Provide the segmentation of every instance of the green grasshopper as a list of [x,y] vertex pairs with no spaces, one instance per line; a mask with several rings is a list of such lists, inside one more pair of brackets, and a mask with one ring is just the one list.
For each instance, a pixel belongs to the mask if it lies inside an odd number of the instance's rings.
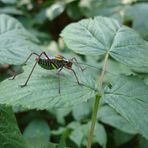
[[[37,64],[43,68],[47,70],[52,70],[56,69],[58,70],[57,75],[58,73],[58,82],[59,84],[58,91],[60,95],[60,71],[64,68],[68,69],[72,71],[77,81],[78,85],[82,84],[80,83],[75,71],[72,68],[72,66],[75,62],[79,67],[82,71],[86,68],[83,69],[78,63],[76,58],[74,57],[70,59],[67,59],[60,55],[58,55],[54,57],[50,57],[44,52],[43,52],[40,54],[39,54],[32,52],[28,57],[24,63],[25,64],[26,64],[28,60],[29,60],[32,55],[36,55],[37,57],[36,56],[35,61],[36,61],[27,79],[23,85],[21,85],[21,87],[25,87],[27,84]],[[40,57],[43,55],[46,57],[44,59]],[[14,79],[15,75],[14,77],[11,79]]]

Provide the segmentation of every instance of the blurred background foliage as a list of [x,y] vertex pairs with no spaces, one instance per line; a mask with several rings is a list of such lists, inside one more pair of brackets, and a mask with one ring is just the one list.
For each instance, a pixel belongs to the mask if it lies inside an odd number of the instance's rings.
[[[59,36],[64,27],[72,22],[78,21],[84,18],[98,16],[106,16],[114,18],[120,22],[134,29],[146,40],[148,40],[148,0],[0,0],[0,13],[10,15],[20,21],[26,29],[39,39],[39,43],[42,49],[45,49],[53,55],[57,53],[61,53],[64,55],[76,56],[83,61],[87,62],[91,65],[96,65],[96,67],[101,67],[102,57],[96,57],[92,58],[88,56],[84,56],[76,55],[68,50],[67,49],[63,41]],[[60,109],[50,109],[47,111],[26,110],[26,109],[18,106],[13,108],[13,112],[15,113],[18,125],[20,130],[27,142],[28,147],[32,148],[53,147],[59,147],[55,143],[59,143],[60,147],[66,147],[66,145],[73,148],[81,147],[85,147],[87,142],[87,133],[89,128],[92,110],[93,98],[90,101],[70,108]],[[94,148],[103,147],[110,147],[128,148],[135,147],[146,148],[148,147],[148,143],[145,139],[138,135],[135,129],[122,117],[114,110],[102,102],[102,106],[98,114],[98,122],[95,129],[93,145]],[[105,81],[110,81],[112,74],[110,73],[123,73],[127,75],[134,74],[129,68],[110,59],[109,64],[109,71],[112,72],[107,74]],[[0,82],[14,74],[13,73],[12,68],[19,73],[23,72],[21,66],[18,66],[6,64],[0,64]],[[147,78],[147,75],[138,75],[141,77]],[[10,108],[7,112],[12,112]],[[50,146],[48,141],[52,142]]]

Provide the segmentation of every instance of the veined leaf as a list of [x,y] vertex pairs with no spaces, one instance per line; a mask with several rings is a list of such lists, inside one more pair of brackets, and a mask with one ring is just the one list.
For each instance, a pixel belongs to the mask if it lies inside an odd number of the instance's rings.
[[133,127],[129,121],[128,121],[114,110],[113,108],[107,105],[104,105],[103,107],[102,105],[98,112],[98,117],[99,121],[103,122],[104,123],[108,124],[124,132],[131,134],[137,134],[137,132],[134,127]]
[[[58,78],[56,74],[51,72],[52,71],[45,70],[38,66],[36,67],[32,76],[26,87],[21,88],[19,85],[23,84],[26,80],[31,70],[33,65],[29,65],[25,66],[24,73],[20,75],[17,76],[15,80],[6,80],[1,83],[0,84],[0,104],[8,104],[12,106],[15,106],[20,105],[26,108],[33,109],[47,109],[55,107],[61,107],[59,108],[71,106],[83,102],[84,102],[91,98],[95,96],[95,89],[91,86],[90,86],[89,82],[90,80],[92,84],[92,80],[87,79],[84,83],[80,77],[79,76],[79,81],[84,84],[82,85],[78,85],[73,73],[69,73],[68,70],[62,71],[60,78],[60,82],[61,94],[59,94],[58,89],[59,88],[58,81],[59,83]],[[82,78],[86,78],[86,76],[84,77],[83,73],[79,71],[79,73],[77,71],[77,75],[80,76],[80,72],[83,75]]]
[[0,63],[3,64],[9,64],[18,65],[23,63],[25,58],[29,55],[32,51],[41,52],[38,45],[35,44],[35,41],[37,44],[38,40],[26,30],[25,29],[22,25],[21,23],[20,23],[15,19],[7,15],[1,14],[0,17],[0,55]]
[[138,79],[135,77],[129,77],[121,76],[114,80],[113,83],[112,88],[106,88],[105,93],[103,96],[103,100],[107,103],[123,116],[126,120],[130,122],[131,124],[138,132],[139,133],[148,139],[148,116],[147,118],[148,110],[148,87],[144,84],[142,80]]
[[25,143],[21,134],[19,130],[17,125],[16,120],[13,113],[11,108],[9,107],[7,107],[0,105],[0,147],[3,148],[26,148]]
[[146,72],[148,69],[148,43],[139,36],[134,30],[123,25],[122,25],[115,20],[110,18],[104,17],[96,17],[93,19],[85,19],[77,23],[73,23],[67,26],[63,31],[61,35],[64,39],[68,47],[74,51],[81,54],[88,55],[104,55],[107,53],[113,58],[119,62],[120,62],[129,66],[138,67],[144,67]]

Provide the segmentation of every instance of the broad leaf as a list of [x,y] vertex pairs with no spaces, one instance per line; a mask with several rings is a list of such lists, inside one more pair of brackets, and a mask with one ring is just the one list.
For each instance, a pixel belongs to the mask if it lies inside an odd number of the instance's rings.
[[124,132],[131,134],[136,134],[137,132],[128,120],[127,120],[115,111],[114,109],[107,105],[104,105],[103,107],[102,105],[98,112],[98,120],[102,122],[110,125]]
[[26,148],[25,143],[21,134],[18,128],[15,117],[14,118],[14,114],[11,108],[0,105],[0,147],[3,148]]
[[23,63],[26,58],[32,51],[41,52],[39,48],[40,47],[35,44],[35,41],[37,44],[38,40],[26,30],[25,29],[22,25],[21,23],[20,23],[15,19],[7,15],[1,14],[0,17],[0,55],[0,63],[3,64],[9,64],[18,65]]
[[119,62],[120,62],[129,66],[137,67],[141,67],[146,68],[143,70],[147,71],[148,69],[148,43],[145,41],[133,30],[132,29],[120,24],[115,20],[110,18],[102,17],[96,17],[93,19],[85,19],[77,23],[73,23],[67,26],[63,31],[61,35],[64,39],[68,47],[74,51],[85,55],[104,55],[107,53],[113,58]]
[[102,99],[112,107],[119,113],[128,121],[130,122],[130,123],[138,132],[139,133],[148,139],[148,120],[147,116],[148,112],[148,88],[143,82],[143,81],[135,77],[129,77],[121,76],[119,77],[113,81],[112,86],[112,88],[106,88],[105,93]]
[[[8,104],[13,106],[17,106],[21,105],[23,107],[30,109],[47,109],[55,107],[61,107],[59,108],[71,106],[83,102],[84,102],[91,98],[95,96],[95,90],[94,86],[91,86],[91,83],[93,83],[93,80],[89,79],[88,80],[88,76],[85,76],[85,70],[83,73],[80,71],[75,69],[76,72],[79,77],[79,81],[83,84],[82,85],[78,85],[73,73],[68,71],[69,70],[62,71],[60,78],[60,83],[61,93],[58,92],[59,84],[58,78],[55,72],[50,72],[52,71],[45,70],[38,66],[36,67],[32,76],[26,87],[21,88],[19,85],[24,84],[31,70],[33,65],[29,65],[25,66],[24,73],[20,75],[17,76],[15,80],[6,80],[1,83],[0,84],[0,104]],[[83,80],[86,78],[87,78],[84,82]],[[90,85],[89,83],[90,80]]]

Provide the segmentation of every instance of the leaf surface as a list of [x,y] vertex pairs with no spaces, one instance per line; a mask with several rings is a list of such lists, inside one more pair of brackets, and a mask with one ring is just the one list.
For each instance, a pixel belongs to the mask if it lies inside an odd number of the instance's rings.
[[47,122],[43,120],[39,119],[35,119],[37,120],[34,120],[31,122],[29,124],[25,129],[23,135],[25,139],[38,139],[42,140],[41,139],[45,141],[45,142],[49,142],[48,141],[50,137],[50,130]]
[[121,76],[116,79],[113,82],[112,88],[106,88],[105,93],[102,99],[107,103],[119,113],[128,121],[131,123],[131,124],[138,132],[139,133],[148,139],[148,120],[147,116],[148,112],[148,88],[143,82],[143,81],[135,77],[129,77]]
[[10,107],[6,107],[2,105],[0,105],[0,147],[3,148],[26,148],[25,143],[21,134],[18,128],[15,117],[14,116],[12,109]]
[[96,17],[93,19],[86,19],[82,20],[77,23],[73,23],[67,26],[63,31],[61,35],[64,39],[64,40],[68,47],[74,51],[75,52],[86,55],[94,55],[92,56],[100,55],[104,55],[107,53],[114,59],[117,61],[126,65],[140,68],[142,67],[146,69],[147,71],[148,67],[148,43],[144,40],[132,29],[120,24],[114,19],[98,16],[100,17]]
[[41,52],[41,51],[38,45],[37,46],[38,41],[35,37],[26,30],[25,29],[20,22],[19,22],[15,19],[7,15],[3,14],[1,14],[0,17],[0,56],[0,63],[3,64],[9,64],[18,65],[22,64],[27,57],[32,51]]
[[118,113],[111,107],[107,105],[104,105],[103,107],[102,105],[98,112],[98,116],[97,114],[99,121],[100,121],[106,124],[108,124],[124,132],[131,134],[136,134],[137,132],[128,120],[127,120]]
[[148,40],[148,20],[144,18],[146,18],[148,14],[148,4],[143,2],[144,3],[141,3],[133,5],[128,9],[126,11],[125,15],[128,15],[125,17],[127,17],[132,20],[132,28],[133,28],[146,40]]
[[[59,84],[58,78],[55,72],[50,72],[52,71],[45,70],[38,66],[35,69],[33,74],[29,81],[27,86],[22,88],[18,85],[24,84],[31,70],[33,65],[32,64],[26,66],[23,74],[17,76],[15,80],[6,80],[1,83],[0,84],[0,104],[6,104],[14,106],[18,106],[20,105],[23,107],[30,109],[47,109],[55,107],[60,107],[58,108],[66,107],[78,104],[82,102],[84,102],[91,98],[95,96],[95,90],[92,85],[90,87],[89,81],[93,82],[91,81],[93,80],[87,80],[87,82],[83,82],[80,76],[79,81],[84,85],[78,85],[73,73],[70,73],[68,70],[62,71],[60,78],[60,86],[61,92],[59,95],[58,89],[59,87],[58,82]],[[85,78],[83,74],[80,70],[79,72],[76,72],[79,77],[82,73],[83,80]]]

